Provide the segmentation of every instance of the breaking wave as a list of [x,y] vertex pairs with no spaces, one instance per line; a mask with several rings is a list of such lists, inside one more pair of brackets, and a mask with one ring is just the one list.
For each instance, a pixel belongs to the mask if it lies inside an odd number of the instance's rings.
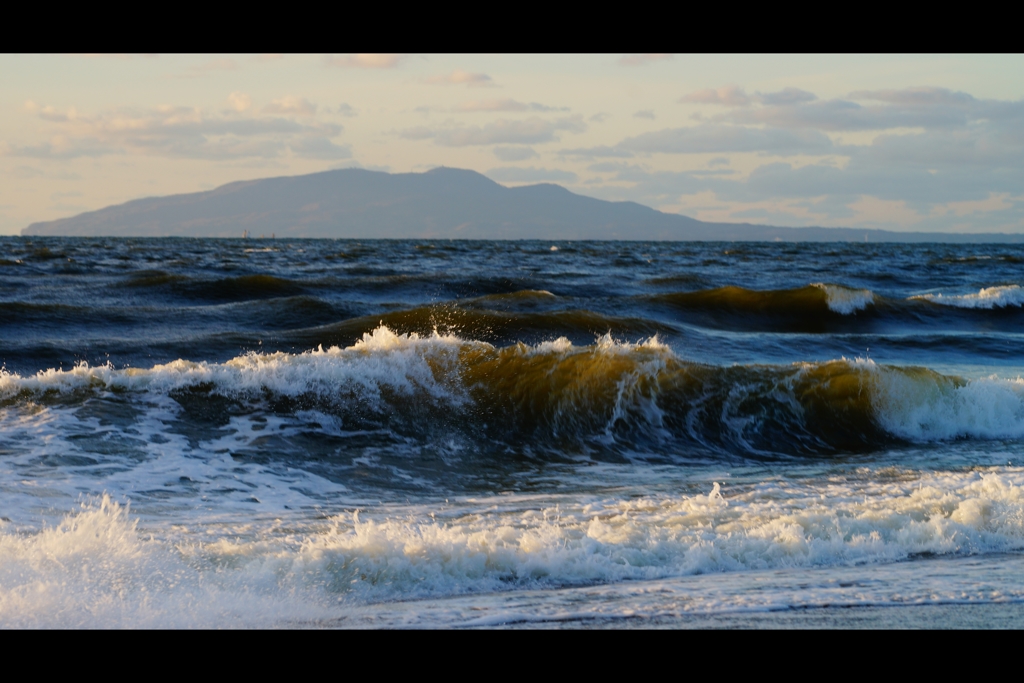
[[919,555],[959,555],[1024,549],[1024,482],[1020,468],[1000,472],[933,473],[875,482],[838,482],[828,485],[789,480],[734,487],[715,485],[688,494],[596,499],[585,502],[506,499],[486,511],[423,505],[392,514],[347,512],[279,534],[193,538],[143,532],[125,507],[103,497],[66,516],[59,524],[30,534],[17,533],[0,524],[0,623],[13,627],[134,626],[254,626],[331,624],[358,606],[383,601],[535,588],[563,587],[747,570],[842,566],[899,561]]
[[692,449],[753,455],[787,454],[808,455],[871,450],[894,442],[1024,437],[1024,380],[994,378],[967,380],[922,368],[886,366],[862,359],[784,365],[714,366],[685,361],[655,337],[639,343],[616,342],[607,334],[590,345],[576,345],[564,338],[532,345],[521,343],[500,347],[450,334],[398,334],[382,325],[350,347],[321,348],[305,353],[246,354],[222,363],[178,361],[145,369],[80,365],[68,370],[52,369],[27,376],[0,371],[0,406],[61,403],[81,394],[140,392],[171,397],[186,411],[229,415],[316,410],[335,417],[346,430],[386,430],[407,439],[426,441],[446,435],[493,447],[513,447],[531,452],[673,453]]
[[1008,285],[983,288],[976,293],[960,295],[928,294],[910,297],[914,299],[926,300],[936,304],[960,308],[975,309],[989,309],[1009,307],[1021,307],[1024,303],[1024,289],[1017,285]]

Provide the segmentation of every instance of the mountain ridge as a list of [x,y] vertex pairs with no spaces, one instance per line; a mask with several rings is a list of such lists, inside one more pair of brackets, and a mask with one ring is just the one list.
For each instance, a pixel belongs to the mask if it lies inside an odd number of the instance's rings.
[[1023,242],[1024,235],[1005,233],[919,233],[847,228],[791,228],[745,223],[707,223],[679,214],[670,214],[630,201],[612,202],[579,195],[559,185],[546,183],[508,188],[474,171],[440,166],[424,173],[391,174],[363,169],[341,169],[296,176],[286,176],[231,182],[209,191],[143,198],[61,219],[31,223],[21,235],[119,236],[130,237],[241,237],[245,234],[286,237],[357,238],[620,240],[703,240]]

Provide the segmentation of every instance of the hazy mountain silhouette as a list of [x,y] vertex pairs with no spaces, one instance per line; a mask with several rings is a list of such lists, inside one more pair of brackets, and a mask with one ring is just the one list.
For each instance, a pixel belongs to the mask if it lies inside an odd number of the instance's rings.
[[667,214],[633,202],[610,202],[577,195],[557,185],[545,184],[507,188],[473,171],[442,167],[423,173],[391,174],[360,169],[344,169],[304,175],[236,182],[205,192],[140,199],[63,219],[33,223],[22,231],[26,235],[242,237],[246,231],[250,236],[362,238],[551,239],[712,240],[915,241],[1024,241],[1024,235],[913,233],[837,228],[786,228],[746,224],[707,223],[677,214]]

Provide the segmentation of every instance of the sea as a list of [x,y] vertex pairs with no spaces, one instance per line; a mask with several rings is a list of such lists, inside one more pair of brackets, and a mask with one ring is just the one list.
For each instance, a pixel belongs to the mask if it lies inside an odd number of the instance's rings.
[[26,628],[683,628],[1024,627],[1024,246],[989,244],[493,241],[1,237],[0,247],[0,627]]

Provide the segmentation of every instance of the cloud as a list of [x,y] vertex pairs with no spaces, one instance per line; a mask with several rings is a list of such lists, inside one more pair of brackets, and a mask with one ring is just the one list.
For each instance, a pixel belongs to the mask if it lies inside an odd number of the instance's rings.
[[415,126],[398,132],[399,137],[411,140],[421,140],[433,138],[436,134],[434,130],[424,126]]
[[641,167],[623,162],[607,161],[590,164],[586,170],[602,173],[619,173]]
[[809,128],[828,131],[879,131],[897,128],[955,128],[981,121],[1011,120],[1024,119],[1024,103],[987,100],[978,100],[968,94],[940,88],[908,88],[900,90],[860,91],[852,93],[849,99],[818,100],[811,94],[791,87],[780,92],[757,96],[765,106],[734,111],[717,117],[718,121],[792,128]]
[[599,112],[589,117],[588,120],[594,122],[598,123],[602,123],[611,117],[611,114],[606,112]]
[[337,145],[325,137],[305,137],[289,143],[289,147],[293,154],[303,158],[332,160],[341,159],[347,159],[352,157],[351,147],[347,145]]
[[655,115],[653,110],[641,110],[634,113],[633,117],[637,118],[641,118],[653,120],[655,119]]
[[499,167],[485,171],[485,175],[498,182],[560,182],[575,183],[578,179],[577,174],[562,170],[531,167]]
[[669,60],[673,58],[673,54],[661,53],[647,53],[643,54],[632,54],[621,57],[618,61],[619,65],[633,67],[645,65],[660,61]]
[[540,156],[531,147],[521,146],[516,147],[496,147],[492,150],[494,154],[499,160],[507,162],[518,161]]
[[530,109],[529,105],[514,100],[509,98],[503,99],[480,100],[464,102],[455,107],[456,111],[468,112],[487,111],[526,111]]
[[963,92],[954,92],[944,88],[928,87],[912,87],[898,90],[856,91],[850,94],[849,98],[855,100],[870,100],[902,105],[937,105],[937,104],[958,106],[974,104],[978,101],[972,96]]
[[264,113],[283,115],[308,116],[312,116],[316,114],[317,105],[297,96],[287,96],[282,98],[276,99],[262,108]]
[[561,111],[569,111],[569,107],[553,107],[534,102],[530,103],[524,103],[508,98],[496,99],[470,101],[461,103],[455,107],[454,111],[463,112],[521,111],[538,111],[542,112]]
[[774,126],[780,128],[789,128],[840,131],[884,130],[894,128],[913,128],[923,126],[949,126],[967,123],[964,112],[934,109],[929,111],[899,107],[882,106],[864,107],[858,103],[846,100],[828,100],[811,102],[788,106],[770,106],[733,112],[719,119],[736,123]]
[[820,154],[832,151],[832,141],[819,131],[801,130],[760,129],[718,124],[703,124],[696,126],[645,133],[622,141],[616,147],[627,151],[653,153],[681,153],[763,152],[782,155],[803,154]]
[[492,79],[489,75],[482,73],[472,73],[457,69],[449,74],[428,78],[427,82],[433,84],[464,84],[470,87],[491,87],[495,85]]
[[379,69],[394,68],[400,65],[406,56],[398,54],[372,53],[335,55],[326,58],[326,63],[331,66],[351,68],[370,68]]
[[755,98],[763,104],[772,105],[788,105],[817,100],[816,94],[796,88],[788,87],[780,91],[763,94],[759,92]]
[[341,103],[333,112],[346,117],[354,117],[358,115],[356,110],[347,103]]
[[628,150],[604,145],[587,148],[564,149],[559,151],[559,156],[574,158],[580,160],[586,160],[600,158],[630,158],[634,156],[633,152]]
[[[751,95],[736,87],[690,94],[689,102],[733,104],[732,108],[696,126],[649,132],[600,148],[561,151],[561,155],[584,159],[612,159],[632,153],[710,153],[723,155],[710,160],[705,169],[681,172],[661,171],[608,161],[592,164],[588,170],[612,176],[588,187],[588,192],[608,198],[628,199],[655,206],[686,207],[691,199],[710,221],[761,217],[792,225],[825,224],[927,230],[1022,230],[1024,218],[1024,101],[981,100],[963,92],[928,87],[853,92],[845,98],[819,100],[813,93],[795,88]],[[787,163],[773,159],[745,174],[729,169],[730,154],[746,152],[771,157],[802,155],[820,157],[816,162]],[[839,134],[857,131],[878,131],[872,136],[845,137]]]
[[753,101],[740,86],[729,85],[716,89],[703,89],[683,96],[677,102],[691,104],[714,104],[735,107],[744,107],[750,105]]
[[[637,166],[604,164],[592,169],[616,174],[610,180],[616,184],[595,191],[606,198],[628,199],[650,205],[670,204],[678,205],[680,197],[706,194],[722,205],[732,207],[728,214],[719,216],[716,220],[734,220],[744,217],[743,210],[770,210],[784,224],[797,225],[841,223],[871,227],[899,228],[912,226],[919,230],[961,230],[1004,229],[1007,225],[1024,227],[1024,170],[980,172],[976,169],[956,168],[935,172],[922,168],[903,168],[890,164],[881,165],[854,158],[845,168],[823,163],[796,166],[788,163],[773,162],[758,167],[746,177],[729,177],[728,170],[675,172],[653,171]],[[972,223],[966,226],[961,217],[969,210]],[[793,207],[803,206],[802,216],[792,213]],[[867,206],[876,207],[872,212],[865,213]]]
[[229,94],[228,99],[229,103],[234,110],[238,112],[243,112],[249,109],[252,105],[251,98],[247,95],[237,91]]
[[433,138],[438,145],[452,147],[499,144],[536,144],[557,140],[556,134],[561,131],[581,132],[587,128],[579,116],[560,118],[553,121],[536,117],[520,120],[510,120],[500,119],[482,126],[460,126],[443,128],[436,130],[421,126],[410,128],[399,132],[400,137],[417,140]]
[[0,145],[0,155],[57,159],[100,156],[112,154],[137,154],[178,158],[221,159],[256,157],[265,159],[280,156],[291,146],[317,145],[304,140],[335,137],[343,130],[340,125],[329,123],[301,123],[281,117],[241,117],[236,114],[227,117],[213,116],[197,108],[174,106],[162,106],[153,108],[117,108],[104,111],[94,116],[86,116],[76,113],[60,114],[43,107],[38,110],[39,116],[52,124],[52,134],[46,143],[22,145],[6,142]]
[[1024,169],[1024,133],[1015,139],[1005,131],[993,126],[981,126],[962,130],[944,131],[928,131],[910,134],[883,134],[875,138],[872,144],[850,153],[861,163],[870,163],[881,166],[923,167],[933,169]]

